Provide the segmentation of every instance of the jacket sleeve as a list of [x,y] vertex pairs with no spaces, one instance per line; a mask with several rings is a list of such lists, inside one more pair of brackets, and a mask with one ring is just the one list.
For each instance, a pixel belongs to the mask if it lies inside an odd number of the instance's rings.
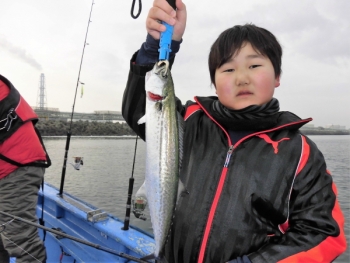
[[145,141],[145,124],[138,125],[137,122],[140,118],[144,116],[145,112],[145,101],[146,97],[145,88],[145,76],[147,72],[151,70],[153,65],[137,65],[135,62],[138,52],[136,52],[131,59],[130,64],[130,68],[127,82],[126,87],[124,91],[122,103],[122,113],[123,117],[128,124],[135,132],[138,135]]
[[289,209],[289,217],[285,223],[281,225],[280,229],[283,234],[278,237],[271,237],[267,243],[257,251],[248,255],[248,256],[253,263],[268,262],[291,263],[311,262],[331,262],[346,250],[346,241],[344,233],[344,218],[337,199],[337,191],[331,175],[326,168],[324,157],[313,142],[306,137],[302,136],[302,152],[290,196]]

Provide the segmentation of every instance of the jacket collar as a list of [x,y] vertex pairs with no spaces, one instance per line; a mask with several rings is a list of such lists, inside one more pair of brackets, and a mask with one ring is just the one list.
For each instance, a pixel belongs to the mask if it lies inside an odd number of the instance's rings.
[[[300,129],[302,126],[311,121],[312,121],[312,118],[302,119],[293,113],[288,111],[280,111],[277,120],[277,124],[273,127],[269,129],[264,130],[267,131],[271,131],[279,129],[296,130]],[[194,98],[195,100],[201,108],[211,119],[215,119],[212,115],[212,103],[217,100],[218,100],[218,96],[211,96],[207,97],[196,97]]]

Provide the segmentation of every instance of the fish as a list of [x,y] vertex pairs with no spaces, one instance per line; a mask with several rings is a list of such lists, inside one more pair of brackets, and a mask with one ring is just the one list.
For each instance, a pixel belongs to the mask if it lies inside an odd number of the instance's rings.
[[167,239],[171,225],[173,215],[179,193],[183,190],[182,184],[179,180],[179,171],[181,167],[182,151],[183,119],[176,109],[176,101],[173,81],[168,61],[160,61],[154,65],[153,69],[147,73],[145,86],[146,94],[146,108],[145,115],[138,122],[138,124],[145,123],[146,129],[146,155],[145,182],[140,191],[145,193],[150,213],[155,242],[155,249],[153,255],[156,259],[161,260],[163,249]]

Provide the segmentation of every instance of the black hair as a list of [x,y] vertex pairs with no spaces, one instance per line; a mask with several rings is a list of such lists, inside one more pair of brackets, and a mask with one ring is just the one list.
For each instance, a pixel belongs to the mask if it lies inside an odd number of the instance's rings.
[[281,68],[282,49],[278,41],[274,35],[266,29],[258,27],[252,24],[247,24],[243,25],[237,25],[222,32],[212,46],[210,51],[208,61],[211,81],[215,86],[215,75],[216,69],[220,67],[224,64],[235,54],[237,54],[245,43],[249,42],[255,51],[264,56],[269,58],[274,68],[275,77],[279,77],[282,71]]

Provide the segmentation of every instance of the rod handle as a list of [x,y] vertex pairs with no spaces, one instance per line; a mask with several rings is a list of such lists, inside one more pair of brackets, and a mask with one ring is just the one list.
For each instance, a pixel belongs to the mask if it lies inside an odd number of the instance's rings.
[[168,3],[170,3],[168,4],[172,6],[175,11],[176,9],[176,0],[167,0]]

